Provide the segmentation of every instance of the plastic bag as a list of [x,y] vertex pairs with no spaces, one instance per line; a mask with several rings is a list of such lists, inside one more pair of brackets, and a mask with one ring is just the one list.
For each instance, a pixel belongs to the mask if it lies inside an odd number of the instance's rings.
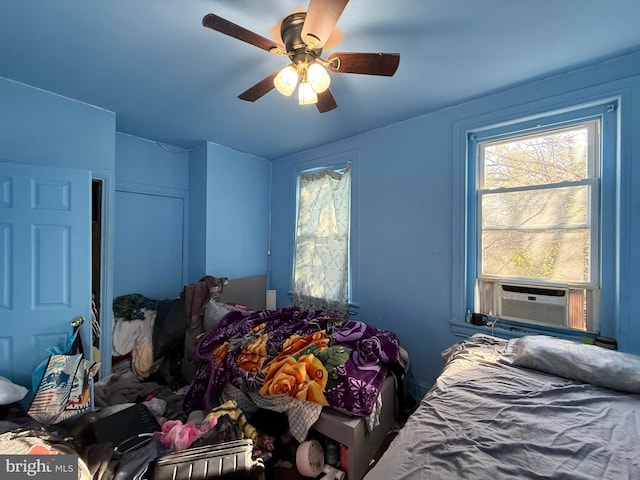
[[15,402],[22,400],[28,392],[27,388],[20,385],[15,384],[8,379],[4,377],[0,376],[0,405],[8,405]]
[[31,417],[39,422],[48,425],[55,424],[90,410],[90,381],[99,369],[100,364],[83,358],[82,347],[78,333],[77,324],[67,340],[68,351],[63,354],[53,354],[49,357],[28,413]]

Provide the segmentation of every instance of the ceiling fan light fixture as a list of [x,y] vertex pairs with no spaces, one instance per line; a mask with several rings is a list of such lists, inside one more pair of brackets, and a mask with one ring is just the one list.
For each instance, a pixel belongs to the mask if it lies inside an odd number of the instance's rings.
[[318,98],[316,93],[313,89],[310,83],[306,82],[301,82],[298,88],[298,96],[299,104],[302,105],[314,104],[318,102]]
[[292,96],[297,88],[299,104],[316,104],[318,111],[324,113],[336,108],[337,104],[329,87],[331,83],[330,74],[339,73],[387,76],[393,76],[398,68],[400,57],[400,53],[339,52],[330,54],[327,60],[321,57],[323,50],[332,48],[343,38],[342,33],[336,28],[336,24],[349,0],[309,0],[307,12],[300,7],[283,18],[270,32],[273,39],[267,38],[212,13],[205,15],[202,21],[203,26],[271,53],[288,57],[290,64],[281,70],[274,71],[238,96],[243,101],[254,102],[275,88],[284,96]]
[[307,67],[307,79],[315,93],[321,93],[325,91],[330,87],[331,80],[330,76],[325,68],[321,64],[317,63],[313,63]]
[[282,69],[277,75],[274,79],[274,85],[277,90],[282,94],[286,96],[290,96],[294,91],[298,83],[299,78],[297,69],[291,64]]
[[322,41],[317,36],[310,33],[309,32],[306,36],[306,43],[309,49],[313,49]]

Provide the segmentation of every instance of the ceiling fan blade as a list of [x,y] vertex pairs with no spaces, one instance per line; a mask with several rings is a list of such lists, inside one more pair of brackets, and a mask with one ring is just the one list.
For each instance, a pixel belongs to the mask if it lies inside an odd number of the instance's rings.
[[339,44],[344,38],[344,34],[338,28],[334,28],[326,42],[323,47],[324,50],[328,50],[333,48]]
[[246,101],[253,102],[257,100],[275,88],[273,81],[276,76],[279,72],[278,69],[272,73],[239,95],[238,94],[238,98]]
[[274,41],[253,32],[214,14],[210,13],[203,17],[202,22],[203,26],[237,39],[255,46],[269,52],[275,49],[280,50],[279,45]]
[[339,73],[349,73],[388,76],[393,76],[398,68],[400,57],[400,53],[363,53],[337,52],[331,54],[328,58],[329,66],[330,70]]
[[[313,49],[323,47],[329,38],[339,18],[349,0],[310,0],[302,31],[302,39]],[[315,37],[311,41],[308,35]]]
[[[273,38],[282,45],[284,45],[281,34],[281,26],[284,19],[292,14],[297,13],[304,12],[304,10],[301,6],[290,12],[268,30],[268,31],[272,38]],[[283,52],[285,51],[285,48],[282,48]]]
[[328,89],[318,95],[318,101],[316,104],[317,108],[320,113],[324,113],[334,109],[338,106],[332,94],[329,89]]

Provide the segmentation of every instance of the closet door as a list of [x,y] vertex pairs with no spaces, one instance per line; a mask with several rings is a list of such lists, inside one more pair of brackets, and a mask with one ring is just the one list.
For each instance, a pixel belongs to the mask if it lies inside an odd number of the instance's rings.
[[91,314],[91,179],[89,170],[46,167],[0,162],[0,375],[30,388],[32,370],[44,359],[48,357],[47,349],[54,345],[63,346],[72,320],[81,315],[85,320],[81,330],[85,352],[90,356]]

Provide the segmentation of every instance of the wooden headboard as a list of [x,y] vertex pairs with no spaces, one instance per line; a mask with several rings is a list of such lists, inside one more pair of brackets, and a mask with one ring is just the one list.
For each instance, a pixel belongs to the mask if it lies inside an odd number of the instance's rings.
[[239,279],[229,279],[227,284],[224,288],[221,296],[217,300],[221,302],[227,302],[239,304],[250,308],[254,310],[264,310],[266,307],[266,275],[257,275],[257,276],[238,278]]

